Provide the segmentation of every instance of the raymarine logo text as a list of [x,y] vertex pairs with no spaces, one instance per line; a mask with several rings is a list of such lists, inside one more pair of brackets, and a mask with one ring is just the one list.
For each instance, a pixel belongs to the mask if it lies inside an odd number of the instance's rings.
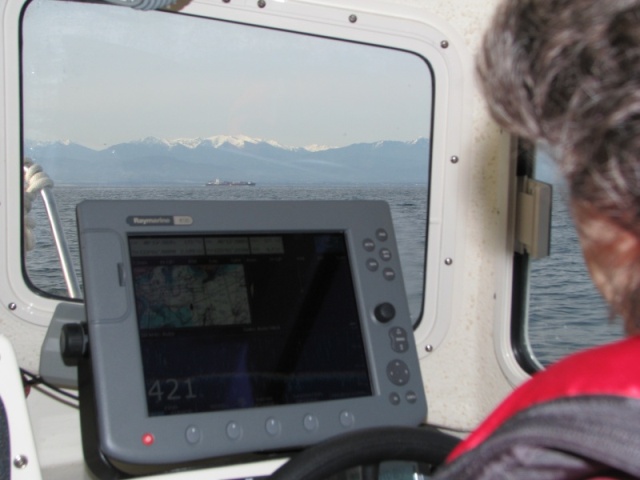
[[129,216],[127,219],[127,223],[132,226],[158,226],[173,225],[174,223],[173,216]]

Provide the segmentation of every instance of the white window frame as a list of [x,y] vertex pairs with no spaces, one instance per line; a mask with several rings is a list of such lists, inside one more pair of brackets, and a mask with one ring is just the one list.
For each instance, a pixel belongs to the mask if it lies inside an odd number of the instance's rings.
[[[463,256],[464,220],[458,211],[459,198],[464,192],[459,170],[474,157],[468,140],[471,136],[473,94],[471,69],[473,62],[461,38],[437,17],[427,17],[423,12],[399,6],[378,5],[374,2],[352,2],[358,7],[331,6],[314,2],[298,1],[283,2],[271,0],[261,9],[256,2],[191,1],[181,12],[194,15],[262,26],[383,46],[415,53],[427,59],[434,75],[433,122],[431,138],[431,171],[430,175],[427,250],[423,312],[415,334],[421,357],[442,342],[455,316],[454,284],[462,273],[460,266]],[[21,230],[22,216],[13,212],[21,212],[21,155],[20,44],[18,22],[25,1],[8,0],[3,15],[3,32],[0,54],[4,74],[0,79],[0,109],[5,112],[4,128],[0,132],[0,149],[7,160],[0,184],[0,235],[8,241],[0,251],[0,262],[7,267],[0,272],[0,303],[19,319],[41,327],[49,324],[54,308],[62,301],[39,295],[28,286],[23,277]]]

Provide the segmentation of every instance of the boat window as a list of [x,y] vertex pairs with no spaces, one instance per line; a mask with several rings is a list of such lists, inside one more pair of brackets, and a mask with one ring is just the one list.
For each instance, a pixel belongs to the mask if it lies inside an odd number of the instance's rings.
[[[417,54],[385,47],[254,26],[181,13],[162,11],[142,11],[99,3],[34,0],[25,7],[21,29],[23,151],[26,162],[38,164],[54,184],[45,188],[55,199],[57,214],[67,242],[76,277],[80,275],[75,224],[75,204],[88,198],[243,199],[385,199],[392,208],[412,317],[418,320],[423,300],[433,85],[429,63]],[[23,228],[34,233],[33,249],[25,253],[24,270],[29,285],[43,295],[69,297],[44,204],[35,193]]]
[[610,314],[607,306],[590,279],[583,257],[569,207],[567,187],[556,170],[554,163],[544,149],[538,149],[529,169],[535,179],[551,184],[553,189],[552,206],[551,245],[550,256],[536,260],[520,259],[520,263],[528,269],[528,301],[524,316],[526,328],[522,337],[529,343],[523,347],[534,357],[530,359],[538,367],[545,366],[573,352],[621,338],[623,334],[621,322],[609,320]]

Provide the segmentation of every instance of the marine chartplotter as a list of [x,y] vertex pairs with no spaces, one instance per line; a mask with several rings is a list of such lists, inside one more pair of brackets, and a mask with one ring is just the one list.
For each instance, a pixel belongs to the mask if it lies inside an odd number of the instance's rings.
[[[425,399],[389,207],[382,201],[114,201],[84,201],[77,208],[89,341],[89,378],[80,379],[81,392],[91,384],[93,405],[81,405],[85,451],[93,447],[102,458],[126,471],[128,466],[178,464],[216,457],[301,447],[350,430],[387,425],[419,425],[426,417]],[[86,425],[93,416],[96,425]]]

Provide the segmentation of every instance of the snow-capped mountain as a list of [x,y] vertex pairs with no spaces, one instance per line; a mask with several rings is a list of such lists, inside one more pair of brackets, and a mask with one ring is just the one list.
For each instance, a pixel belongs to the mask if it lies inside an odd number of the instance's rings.
[[309,146],[297,147],[283,145],[276,141],[250,137],[245,135],[215,135],[217,136],[206,137],[167,139],[161,139],[154,137],[148,137],[128,143],[142,145],[164,145],[170,147],[184,147],[192,149],[204,146],[209,146],[215,148],[233,147],[241,149],[248,145],[256,146],[262,144],[289,151],[312,151],[312,152],[331,149],[333,147],[314,144]]
[[204,138],[182,138],[170,140],[151,137],[110,146],[100,150],[95,150],[70,142],[25,142],[25,155],[41,165],[56,183],[75,184],[203,184],[208,180],[216,178],[233,181],[253,181],[257,183],[312,183],[393,182],[414,183],[426,180],[428,170],[429,142],[426,138],[408,142],[390,141],[355,144],[336,148],[318,146],[292,147],[282,145],[275,141],[241,136],[226,136],[221,135]]

